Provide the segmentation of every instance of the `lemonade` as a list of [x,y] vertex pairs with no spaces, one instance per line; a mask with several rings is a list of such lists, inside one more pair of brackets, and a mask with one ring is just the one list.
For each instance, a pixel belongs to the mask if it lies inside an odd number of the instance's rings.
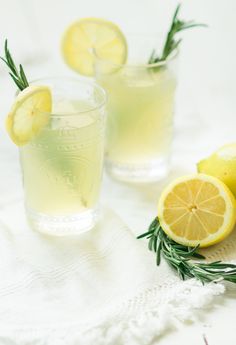
[[[60,235],[74,233],[86,230],[92,226],[96,219],[96,211],[100,189],[103,162],[105,118],[104,113],[104,106],[96,107],[92,100],[93,95],[91,94],[91,100],[80,100],[67,98],[65,94],[55,95],[56,91],[53,96],[53,107],[48,124],[26,145],[20,147],[20,156],[23,178],[27,215],[32,227],[40,231]],[[79,99],[79,93],[77,89]]]
[[102,156],[103,149],[102,126],[100,119],[95,119],[89,114],[87,115],[81,115],[76,121],[76,128],[67,128],[63,127],[63,121],[58,121],[56,125],[51,124],[52,128],[45,128],[42,133],[28,144],[20,149],[21,162],[24,173],[24,184],[27,203],[29,207],[39,212],[52,215],[69,214],[76,213],[95,206],[97,201],[101,176]]
[[106,159],[108,171],[118,179],[142,181],[151,180],[156,180],[162,177],[166,174],[168,167],[169,154],[171,145],[172,136],[174,101],[174,96],[176,85],[176,80],[174,72],[166,67],[146,67],[124,66],[115,71],[103,73],[104,68],[98,63],[97,74],[97,80],[107,91],[109,96],[108,107],[108,123],[106,153]]

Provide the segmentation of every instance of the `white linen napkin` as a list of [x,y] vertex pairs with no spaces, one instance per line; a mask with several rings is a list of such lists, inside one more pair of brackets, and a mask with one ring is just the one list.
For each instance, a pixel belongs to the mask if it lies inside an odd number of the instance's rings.
[[155,265],[155,259],[153,254],[147,250],[145,243],[137,240],[120,218],[112,210],[104,209],[101,221],[95,229],[80,236],[58,238],[47,236],[34,232],[27,227],[22,203],[16,202],[0,209],[0,344],[35,345],[33,344],[56,345],[62,344],[71,345],[88,345],[151,344],[178,320],[188,320],[194,317],[195,308],[207,306],[215,296],[224,292],[223,284],[208,284],[204,286],[194,280],[183,282],[172,272],[164,262],[158,269]]

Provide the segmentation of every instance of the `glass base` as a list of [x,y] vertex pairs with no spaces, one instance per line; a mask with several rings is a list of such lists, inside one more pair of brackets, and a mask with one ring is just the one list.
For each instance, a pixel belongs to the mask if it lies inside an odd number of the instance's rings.
[[98,218],[98,209],[89,209],[79,214],[75,214],[62,216],[53,216],[40,213],[26,207],[26,212],[29,224],[33,230],[46,234],[56,236],[62,236],[77,235],[85,232],[93,228],[97,222]]
[[161,180],[167,176],[169,171],[169,159],[159,159],[154,161],[153,161],[148,164],[141,165],[135,164],[118,164],[109,160],[106,161],[106,169],[110,176],[117,180],[126,182],[137,183],[144,183],[153,182]]

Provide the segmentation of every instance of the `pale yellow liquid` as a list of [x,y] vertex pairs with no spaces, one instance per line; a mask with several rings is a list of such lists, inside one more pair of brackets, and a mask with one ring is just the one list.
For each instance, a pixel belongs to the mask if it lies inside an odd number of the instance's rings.
[[176,84],[175,76],[165,68],[156,70],[154,69],[139,70],[138,68],[122,69],[106,74],[98,73],[98,82],[108,91],[108,124],[106,154],[107,160],[114,164],[136,167],[145,166],[156,162],[169,154],[172,137],[173,111],[174,105],[174,95]]
[[[103,158],[104,134],[104,116],[100,116],[98,110],[71,116],[66,115],[60,118],[53,118],[47,128],[43,129],[41,133],[30,143],[20,149],[20,153],[26,204],[29,209],[44,214],[57,216],[77,214],[86,210],[94,208],[97,204],[101,180]],[[92,108],[90,104],[74,102],[66,103],[62,101],[55,104],[53,112],[66,114],[72,111],[84,111]]]

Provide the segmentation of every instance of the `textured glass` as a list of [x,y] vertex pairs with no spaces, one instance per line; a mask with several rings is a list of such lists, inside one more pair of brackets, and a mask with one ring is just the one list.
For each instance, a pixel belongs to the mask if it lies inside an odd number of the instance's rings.
[[[95,221],[101,181],[103,160],[104,142],[105,111],[104,107],[105,95],[102,89],[89,83],[71,81],[56,80],[50,86],[53,91],[53,113],[48,124],[35,139],[20,149],[20,155],[23,174],[26,207],[29,220],[32,226],[40,231],[52,233],[59,235],[74,233],[87,230],[92,227]],[[48,83],[42,80],[41,84]],[[73,92],[68,91],[73,87]],[[60,83],[63,84],[60,90]]]
[[109,173],[118,179],[129,181],[148,181],[157,180],[166,176],[168,170],[171,145],[173,134],[173,124],[174,100],[176,85],[176,70],[175,66],[176,58],[173,58],[160,64],[138,64],[116,65],[104,60],[97,60],[96,65],[96,74],[97,82],[108,92],[108,121],[106,155],[106,165]]

